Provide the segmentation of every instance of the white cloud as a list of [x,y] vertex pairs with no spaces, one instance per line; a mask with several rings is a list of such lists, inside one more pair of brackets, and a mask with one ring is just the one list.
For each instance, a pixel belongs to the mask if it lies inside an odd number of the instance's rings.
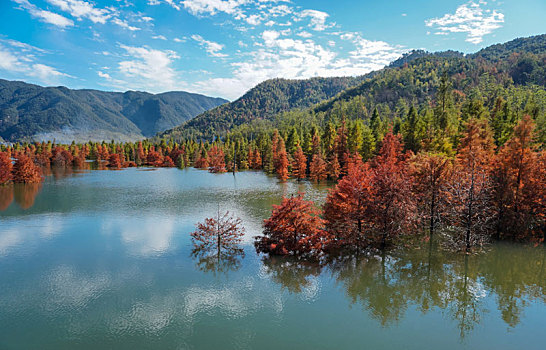
[[315,10],[307,9],[298,14],[300,18],[304,18],[309,17],[310,19],[310,26],[313,30],[318,31],[322,31],[326,29],[332,25],[326,25],[326,21],[329,16],[326,12]]
[[313,36],[312,34],[306,31],[301,31],[303,32],[299,32],[297,35],[303,38],[309,38]]
[[258,43],[259,49],[248,54],[249,58],[241,62],[232,63],[232,77],[213,78],[193,84],[196,89],[204,93],[224,96],[233,99],[239,97],[250,88],[265,80],[279,77],[291,79],[302,79],[319,76],[326,77],[336,76],[359,75],[381,68],[400,55],[400,48],[393,47],[384,42],[367,40],[354,33],[346,36],[354,44],[355,49],[349,53],[349,57],[339,57],[337,53],[321,45],[310,39],[305,40],[283,37],[280,32],[273,30],[267,30],[261,33],[262,43]]
[[63,16],[53,12],[44,10],[41,9],[32,4],[27,0],[11,0],[19,4],[21,8],[27,10],[32,17],[40,19],[43,22],[55,25],[59,27],[64,28],[69,27],[74,25],[73,21]]
[[135,31],[140,30],[140,28],[132,26],[127,23],[127,21],[122,20],[118,18],[114,18],[111,22],[123,28],[131,31]]
[[36,54],[44,53],[45,51],[23,43],[12,40],[1,40],[8,45],[5,46],[0,43],[0,70],[4,70],[9,74],[15,77],[20,77],[35,78],[42,83],[48,84],[57,83],[61,77],[73,77],[65,73],[60,72],[55,68],[36,61]]
[[118,63],[118,71],[125,79],[120,81],[127,82],[128,86],[116,86],[119,88],[136,89],[136,88],[154,92],[167,91],[176,88],[178,85],[177,73],[172,66],[174,60],[180,57],[174,52],[169,50],[165,51],[158,50],[147,47],[134,47],[123,45],[119,46],[125,50],[130,59],[124,60]]
[[203,47],[204,47],[206,51],[210,56],[215,57],[227,57],[227,55],[223,53],[219,52],[224,48],[224,45],[211,41],[206,40],[202,37],[199,35],[192,35],[191,38],[196,41]]
[[[229,14],[239,13],[239,7],[247,2],[246,0],[225,0],[227,1],[219,0],[185,0],[180,2],[186,10],[195,15],[213,15],[219,12],[223,12]],[[173,2],[170,0],[164,0],[167,2]]]
[[85,1],[79,0],[46,0],[51,4],[58,7],[62,10],[69,13],[74,17],[78,19],[86,18],[90,20],[94,23],[98,23],[105,24],[112,15],[110,10],[97,8],[91,3]]
[[164,40],[164,41],[168,39],[165,36],[161,35],[154,35],[156,36],[152,36],[152,39],[160,40]]
[[175,38],[172,40],[178,43],[186,42],[187,40],[187,38],[185,37],[181,37],[183,38]]
[[466,41],[474,44],[478,44],[482,42],[484,36],[491,33],[495,30],[501,27],[504,22],[504,15],[496,10],[484,9],[481,7],[488,4],[484,1],[475,2],[471,1],[458,7],[454,14],[446,14],[442,17],[429,19],[425,21],[426,26],[435,28],[438,30],[435,34],[445,35],[451,33],[467,33]]

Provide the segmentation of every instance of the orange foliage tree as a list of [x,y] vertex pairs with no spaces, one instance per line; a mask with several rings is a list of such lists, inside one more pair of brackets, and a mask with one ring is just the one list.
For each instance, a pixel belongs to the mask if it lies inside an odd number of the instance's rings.
[[304,200],[302,192],[295,197],[285,198],[284,197],[280,205],[274,205],[271,217],[264,221],[264,228],[263,235],[256,237],[255,245],[258,251],[266,253],[281,255],[312,255],[321,251],[323,246],[326,242],[327,235],[323,229],[324,221],[319,217],[320,213],[319,209],[315,207],[313,202]]
[[292,168],[293,175],[299,180],[306,178],[307,166],[307,159],[303,152],[302,148],[298,145],[294,154]]
[[282,181],[286,181],[288,179],[289,175],[288,167],[289,163],[288,161],[287,154],[284,141],[281,136],[279,137],[277,146],[275,149],[276,158],[274,158],[275,168],[276,173],[278,178]]
[[389,133],[384,138],[380,154],[372,161],[372,166],[364,164],[355,157],[354,164],[347,167],[348,174],[340,180],[336,187],[330,191],[324,206],[324,215],[327,230],[335,237],[334,246],[347,246],[361,248],[373,244],[383,247],[399,234],[412,228],[415,204],[411,195],[412,182],[407,167],[406,155],[402,154],[402,145],[399,136],[395,136]]
[[309,176],[311,180],[320,182],[326,180],[327,176],[328,176],[327,169],[327,164],[324,160],[321,155],[317,153],[318,154],[314,154],[309,168],[309,172],[310,172]]
[[120,155],[117,153],[113,153],[109,156],[108,161],[108,167],[115,169],[120,169],[124,166],[123,165]]
[[203,250],[207,251],[211,250],[217,253],[219,258],[223,251],[230,252],[239,248],[236,246],[240,243],[245,232],[241,219],[232,217],[228,211],[221,215],[219,211],[216,218],[206,218],[204,222],[197,224],[197,230],[191,233],[194,244],[194,248],[201,251]]
[[221,148],[216,145],[213,145],[208,152],[208,156],[209,160],[208,164],[209,168],[209,172],[214,173],[222,173],[226,172],[225,156],[224,152]]
[[326,230],[335,238],[330,242],[332,247],[339,246],[352,246],[356,248],[362,248],[370,244],[366,234],[369,215],[369,209],[370,199],[374,196],[373,179],[372,173],[367,163],[361,167],[357,168],[352,168],[349,174],[340,180],[334,189],[330,190],[324,205],[324,218],[326,221]]
[[470,250],[472,246],[482,244],[488,240],[493,216],[491,201],[492,190],[491,177],[491,161],[494,157],[494,145],[491,132],[485,120],[471,119],[467,124],[465,134],[461,141],[455,162],[453,174],[447,184],[445,192],[447,204],[444,213],[449,225],[453,229],[449,237],[452,244],[456,247]]
[[13,166],[12,161],[10,155],[6,152],[0,152],[0,185],[6,184],[12,180],[12,172]]
[[36,166],[31,158],[23,154],[19,154],[13,168],[13,181],[17,183],[37,183],[41,182],[41,173],[40,169]]
[[543,223],[540,215],[535,215],[540,212],[541,202],[544,198],[544,187],[542,179],[546,178],[546,171],[539,161],[539,154],[535,152],[533,143],[534,133],[534,124],[530,116],[526,115],[515,128],[513,136],[504,145],[499,152],[493,172],[494,188],[495,186],[494,196],[497,225],[497,238],[506,235],[512,238],[520,238],[532,236],[533,232],[541,231]]
[[442,191],[445,187],[448,179],[451,168],[451,160],[442,154],[426,153],[420,153],[412,159],[411,166],[414,187],[413,189],[416,199],[419,204],[420,216],[428,224],[430,237],[433,235],[436,225],[440,220],[441,207],[446,204]]

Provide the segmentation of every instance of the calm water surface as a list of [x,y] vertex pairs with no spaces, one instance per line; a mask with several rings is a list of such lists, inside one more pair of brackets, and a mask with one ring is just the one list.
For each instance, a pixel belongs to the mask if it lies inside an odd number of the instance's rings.
[[[381,256],[348,257],[334,260],[322,267],[289,259],[267,259],[255,254],[251,238],[260,233],[262,221],[283,196],[305,190],[307,197],[321,202],[327,189],[304,183],[279,184],[274,178],[255,172],[217,175],[192,169],[127,169],[120,171],[91,171],[69,174],[57,171],[40,186],[20,186],[0,189],[0,349],[363,349],[545,349],[544,328],[546,321],[546,248],[498,243],[482,254],[470,256],[442,253],[433,245],[426,244],[420,249],[392,251]],[[242,218],[247,231],[243,254],[219,261],[192,255],[192,245],[189,235],[197,222],[216,213],[218,206]]]

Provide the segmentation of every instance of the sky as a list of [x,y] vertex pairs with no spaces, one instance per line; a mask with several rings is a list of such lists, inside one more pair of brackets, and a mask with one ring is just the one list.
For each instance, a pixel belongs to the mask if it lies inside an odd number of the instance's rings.
[[441,0],[384,0],[378,1],[314,0],[78,0],[0,0],[0,78],[51,86],[63,85],[72,88],[87,88],[114,91],[138,90],[154,93],[177,90],[200,93],[234,100],[262,81],[277,77],[295,79],[337,76],[360,75],[383,67],[404,53],[414,49],[437,51],[450,49],[471,53],[489,45],[521,37],[546,33],[546,1],[542,0]]

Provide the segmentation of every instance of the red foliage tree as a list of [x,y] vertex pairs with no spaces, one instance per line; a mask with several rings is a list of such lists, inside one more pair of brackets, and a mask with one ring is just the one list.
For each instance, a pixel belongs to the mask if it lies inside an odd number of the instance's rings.
[[442,194],[448,180],[451,169],[451,160],[442,154],[424,153],[420,153],[411,160],[411,171],[414,186],[413,191],[420,206],[420,215],[428,224],[430,237],[432,236],[436,225],[440,219],[441,208],[446,204],[444,195]]
[[116,153],[113,153],[109,156],[108,161],[108,167],[112,168],[113,169],[120,169],[124,166],[123,165],[120,155]]
[[213,145],[208,153],[209,161],[209,172],[214,173],[222,173],[226,172],[225,155],[221,147],[217,146],[218,145]]
[[162,167],[175,167],[175,164],[170,156],[165,156],[163,160]]
[[326,221],[326,230],[335,238],[331,243],[331,247],[340,246],[352,246],[358,248],[362,248],[370,245],[370,240],[366,235],[369,216],[369,208],[371,199],[375,194],[373,186],[373,175],[367,163],[361,167],[351,169],[348,175],[340,180],[334,189],[330,190],[324,205],[324,218]]
[[314,154],[310,166],[310,173],[309,177],[314,181],[318,181],[318,182],[326,180],[327,176],[328,176],[327,169],[327,164],[324,160],[320,154]]
[[499,152],[493,171],[495,208],[497,217],[497,236],[506,235],[512,238],[529,238],[533,233],[542,229],[541,215],[536,215],[540,210],[541,195],[544,196],[544,188],[539,178],[545,178],[545,169],[540,166],[539,155],[534,149],[534,124],[531,117],[527,115],[519,123],[516,127],[512,138],[507,141]]
[[380,154],[374,160],[372,166],[356,161],[355,165],[348,167],[348,173],[328,195],[324,208],[324,214],[327,230],[336,238],[334,245],[358,247],[363,247],[373,244],[383,247],[396,236],[411,229],[415,207],[411,194],[412,181],[407,169],[406,156],[402,152],[402,145],[399,136],[395,136],[390,133],[385,136]]
[[384,137],[379,155],[374,158],[373,165],[373,180],[374,193],[373,202],[371,208],[371,223],[372,229],[378,237],[380,245],[382,248],[391,240],[402,233],[409,233],[414,223],[416,204],[412,195],[412,187],[413,185],[407,162],[408,155],[402,152],[403,146],[400,135],[394,135],[389,132]]
[[54,149],[53,154],[53,164],[56,166],[62,167],[67,166],[71,166],[73,161],[73,157],[72,153],[65,149],[59,146]]
[[234,218],[227,212],[222,215],[221,216],[219,211],[216,218],[206,218],[204,222],[197,224],[197,230],[191,233],[195,249],[202,250],[213,250],[220,256],[223,250],[228,250],[237,249],[237,246],[241,241],[245,233],[245,231],[240,218]]
[[36,166],[31,158],[23,154],[19,154],[13,168],[13,181],[17,183],[38,183],[42,181],[40,169]]
[[301,147],[298,145],[294,154],[293,160],[292,169],[293,176],[297,178],[299,180],[306,178],[307,166],[307,159],[303,152]]
[[337,154],[333,153],[331,156],[327,165],[327,169],[328,175],[331,180],[336,180],[338,179],[340,175],[341,169],[338,159]]
[[491,197],[492,193],[491,178],[491,161],[494,157],[494,145],[491,132],[488,128],[486,121],[473,119],[468,122],[465,135],[461,140],[456,159],[453,174],[447,184],[445,193],[448,204],[444,210],[446,218],[453,231],[450,237],[452,242],[456,247],[464,248],[468,251],[472,246],[481,244],[489,238],[490,231],[489,227],[493,217]]
[[278,178],[282,181],[286,181],[288,179],[289,175],[288,167],[289,163],[285,146],[284,140],[281,138],[279,138],[275,153],[277,158],[274,158],[275,168],[276,173]]
[[281,205],[274,205],[271,217],[264,221],[264,228],[263,235],[256,238],[255,245],[258,251],[272,254],[285,255],[289,254],[294,255],[311,255],[320,253],[324,244],[328,242],[326,233],[323,229],[324,221],[319,217],[320,213],[312,201],[307,201],[303,199],[303,194],[299,193],[297,197],[283,198]]
[[155,167],[161,167],[163,163],[163,156],[152,147],[148,152],[146,160],[147,165]]
[[0,152],[0,185],[6,184],[12,180],[12,172],[13,166],[12,162],[11,157],[7,152]]

